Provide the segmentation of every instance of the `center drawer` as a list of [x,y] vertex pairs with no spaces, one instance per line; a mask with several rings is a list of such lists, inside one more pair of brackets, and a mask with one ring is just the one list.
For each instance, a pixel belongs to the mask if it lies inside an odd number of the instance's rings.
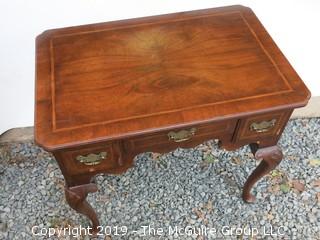
[[237,120],[226,120],[222,121],[219,121],[182,127],[159,132],[145,135],[143,135],[128,139],[125,143],[125,145],[128,151],[136,153],[141,152],[153,151],[158,152],[163,152],[174,149],[178,147],[192,147],[200,144],[205,141],[217,138],[226,138],[231,139],[235,129],[236,124]]

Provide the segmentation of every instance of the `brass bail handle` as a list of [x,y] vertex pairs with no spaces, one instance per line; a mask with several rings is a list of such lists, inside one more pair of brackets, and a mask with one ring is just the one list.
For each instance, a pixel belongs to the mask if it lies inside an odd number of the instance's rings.
[[168,133],[168,137],[170,141],[171,140],[175,142],[181,142],[186,141],[192,138],[193,135],[194,137],[196,130],[196,128],[192,128],[189,130],[181,130],[177,132],[171,131]]
[[95,165],[100,164],[103,159],[106,159],[107,155],[107,152],[101,152],[97,154],[95,154],[91,153],[87,155],[83,156],[84,155],[78,155],[76,158],[77,161],[86,165]]
[[277,119],[273,119],[269,121],[264,121],[257,123],[255,122],[250,125],[250,130],[253,131],[260,133],[269,131],[270,130],[275,126],[276,120]]

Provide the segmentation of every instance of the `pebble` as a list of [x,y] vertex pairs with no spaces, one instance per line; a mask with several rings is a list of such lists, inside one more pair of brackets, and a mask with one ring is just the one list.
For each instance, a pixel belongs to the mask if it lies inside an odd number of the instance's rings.
[[[273,228],[283,226],[289,238],[292,234],[298,239],[317,239],[319,232],[307,230],[305,226],[311,229],[319,229],[320,213],[320,205],[315,202],[315,195],[320,191],[310,183],[320,178],[320,167],[311,167],[308,160],[320,158],[320,136],[318,132],[320,128],[320,118],[290,120],[278,144],[284,151],[285,158],[277,168],[289,180],[298,180],[306,183],[305,191],[300,194],[294,191],[286,193],[280,191],[273,193],[268,190],[273,183],[270,176],[259,181],[253,190],[257,197],[257,204],[245,204],[241,199],[241,188],[248,176],[256,166],[257,162],[253,158],[247,145],[231,153],[217,148],[217,141],[210,141],[192,149],[178,149],[170,153],[161,155],[158,160],[151,159],[150,153],[139,154],[135,161],[135,167],[120,175],[99,175],[96,179],[99,189],[98,193],[88,195],[88,200],[98,212],[102,226],[126,226],[129,232],[125,237],[114,235],[111,239],[142,239],[137,233],[142,233],[141,225],[150,225],[164,229],[165,236],[161,239],[197,239],[196,235],[185,238],[178,235],[169,236],[166,230],[171,226],[183,227],[188,226],[198,227],[203,225],[221,230],[222,226],[232,226],[241,227],[245,225],[260,228],[266,226]],[[72,210],[65,201],[63,186],[64,182],[61,172],[52,156],[31,142],[15,143],[0,146],[0,209],[0,239],[35,239],[31,232],[33,226],[47,227],[53,224],[63,227],[67,224],[88,226],[89,222],[86,218]],[[208,151],[218,160],[209,164],[204,162]],[[239,158],[241,165],[229,160],[233,158]],[[156,236],[149,236],[145,239],[160,239]],[[156,163],[160,160],[161,164]]]
[[2,232],[6,232],[7,230],[7,224],[2,222],[0,222],[0,231]]

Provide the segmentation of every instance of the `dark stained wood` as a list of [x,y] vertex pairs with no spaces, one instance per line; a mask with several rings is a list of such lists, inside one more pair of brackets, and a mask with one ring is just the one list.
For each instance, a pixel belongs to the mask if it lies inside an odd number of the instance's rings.
[[42,147],[53,153],[66,180],[66,199],[71,207],[90,218],[95,229],[99,224],[96,214],[86,200],[87,193],[98,190],[94,182],[94,176],[99,173],[122,173],[133,166],[135,155],[147,151],[168,152],[179,147],[190,148],[211,139],[218,139],[220,147],[231,151],[250,143],[256,159],[262,159],[260,164],[249,177],[243,189],[243,199],[248,202],[254,202],[254,196],[249,193],[256,182],[279,164],[282,158],[282,153],[277,143],[294,108],[305,106],[310,96],[309,91],[251,10],[242,6],[225,7],[97,24],[49,30],[38,36],[36,42],[36,94],[35,117],[35,140]]

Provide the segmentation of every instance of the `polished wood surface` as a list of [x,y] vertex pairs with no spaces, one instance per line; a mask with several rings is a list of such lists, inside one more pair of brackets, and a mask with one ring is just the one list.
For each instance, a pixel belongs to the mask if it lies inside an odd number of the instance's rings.
[[46,31],[37,38],[36,107],[36,141],[44,147],[51,150],[77,144],[99,141],[150,132],[156,129],[164,129],[177,125],[183,126],[197,122],[202,122],[268,110],[284,108],[288,105],[298,107],[306,104],[309,93],[301,80],[276,46],[261,24],[250,9],[240,6],[229,7],[174,14]]
[[242,6],[226,7],[105,23],[51,30],[39,35],[36,41],[36,86],[35,139],[38,144],[53,153],[58,163],[66,182],[65,192],[67,201],[72,208],[85,215],[92,221],[93,231],[97,230],[99,223],[96,213],[86,200],[88,193],[98,191],[93,177],[100,173],[122,173],[134,165],[134,159],[137,154],[148,151],[166,153],[179,147],[186,148],[194,147],[208,140],[219,139],[219,146],[231,151],[249,144],[254,155],[261,162],[248,178],[244,185],[242,197],[247,202],[252,202],[256,199],[250,192],[255,183],[280,163],[283,155],[277,144],[294,108],[306,105],[310,96],[309,91],[250,9]]

